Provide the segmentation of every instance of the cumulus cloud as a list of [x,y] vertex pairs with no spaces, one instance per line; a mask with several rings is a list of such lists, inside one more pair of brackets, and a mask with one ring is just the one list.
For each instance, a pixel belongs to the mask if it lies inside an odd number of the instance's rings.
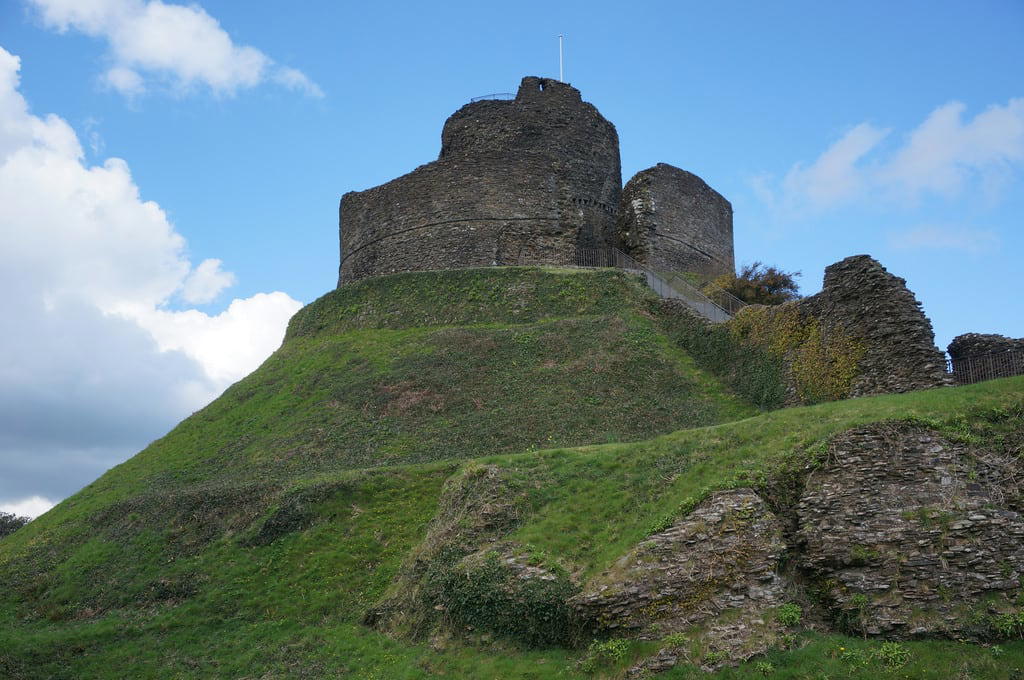
[[0,512],[5,512],[22,517],[34,518],[45,512],[53,507],[54,503],[48,499],[38,496],[32,496],[17,502],[4,504],[0,503]]
[[232,273],[221,270],[222,261],[218,259],[206,259],[188,275],[182,286],[182,296],[185,301],[191,303],[208,303],[215,299],[224,289],[229,287],[237,281]]
[[185,255],[185,242],[158,204],[143,199],[125,160],[111,158],[98,165],[87,165],[76,133],[60,116],[35,116],[18,90],[19,59],[0,48],[0,291],[4,328],[0,339],[0,503],[24,502],[34,496],[59,500],[148,443],[258,365],[280,343],[288,318],[302,305],[280,291],[233,301],[224,312],[212,316],[194,309],[170,310],[169,301],[210,302],[235,281],[217,258],[193,266]]
[[890,235],[889,242],[892,247],[905,250],[949,250],[974,254],[996,251],[1000,244],[1000,237],[995,231],[975,228],[938,225],[924,225]]
[[783,181],[783,191],[788,196],[801,196],[815,207],[828,206],[861,194],[867,185],[868,179],[858,164],[889,132],[863,122],[853,128],[824,152],[808,168],[798,163],[788,172]]
[[128,96],[136,96],[146,91],[146,78],[168,83],[181,92],[203,84],[219,94],[229,94],[270,81],[314,97],[323,97],[323,91],[301,71],[276,64],[270,57],[254,47],[236,44],[215,18],[197,4],[184,5],[168,4],[158,0],[29,0],[38,10],[45,25],[61,32],[75,30],[107,42],[114,62],[101,79],[104,84]]
[[796,213],[819,212],[871,196],[873,200],[915,201],[925,196],[954,197],[970,186],[990,196],[1024,161],[1024,98],[1014,98],[1005,105],[994,105],[969,120],[964,120],[965,104],[953,101],[937,108],[892,151],[885,153],[881,144],[890,132],[865,123],[854,126],[810,164],[796,163],[779,182],[769,175],[756,176],[751,182],[756,195],[773,207]]

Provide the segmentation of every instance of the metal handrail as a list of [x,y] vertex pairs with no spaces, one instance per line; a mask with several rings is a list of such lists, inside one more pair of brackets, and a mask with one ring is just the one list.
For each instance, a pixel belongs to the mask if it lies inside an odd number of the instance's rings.
[[470,99],[470,103],[486,100],[508,100],[515,99],[517,95],[514,93],[494,93],[475,97]]
[[702,316],[712,322],[722,322],[727,321],[733,317],[728,311],[706,295],[698,288],[684,278],[674,273],[668,279],[616,248],[611,248],[611,254],[614,262],[613,266],[643,274],[649,286],[663,298],[678,299]]
[[746,304],[722,290],[718,289],[722,294],[721,301],[714,299],[685,278],[674,272],[659,272],[636,260],[629,255],[614,247],[603,248],[576,248],[574,265],[584,267],[614,267],[640,274],[645,278],[647,285],[662,297],[680,300],[703,317],[713,322],[727,321]]

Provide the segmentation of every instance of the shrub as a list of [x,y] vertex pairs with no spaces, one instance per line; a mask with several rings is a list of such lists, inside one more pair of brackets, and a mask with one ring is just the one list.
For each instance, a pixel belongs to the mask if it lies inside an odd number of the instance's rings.
[[580,667],[584,672],[591,673],[603,667],[616,665],[625,659],[629,649],[629,643],[626,639],[615,638],[604,641],[594,640],[589,646],[586,654],[580,663]]
[[748,304],[776,305],[799,298],[799,287],[795,280],[802,272],[786,272],[771,266],[766,266],[758,262],[742,266],[739,275],[725,274],[712,281],[713,285],[727,291]]

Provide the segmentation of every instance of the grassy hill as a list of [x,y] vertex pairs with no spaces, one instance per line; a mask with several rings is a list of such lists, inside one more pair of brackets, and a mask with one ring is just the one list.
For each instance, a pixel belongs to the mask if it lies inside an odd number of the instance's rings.
[[[437,513],[443,493],[485,468],[501,470],[504,496],[518,500],[508,538],[580,580],[586,580],[715,489],[744,486],[783,493],[786,478],[815,461],[828,437],[857,424],[914,417],[958,436],[1011,444],[1024,425],[1024,377],[973,386],[854,400],[760,414],[695,364],[663,331],[645,288],[622,272],[514,268],[407,274],[370,280],[328,294],[296,315],[281,348],[262,367],[168,434],[0,544],[0,677],[23,678],[428,678],[534,678],[619,677],[633,660],[656,649],[654,643],[533,648],[489,630],[474,629],[416,640],[392,639],[362,624],[363,618],[388,592]],[[826,677],[1009,678],[1024,665],[1024,642],[1008,642],[997,648],[938,641],[906,643],[908,663],[893,671],[877,642],[816,633],[811,625],[788,646],[720,677],[822,678]],[[700,671],[680,666],[663,677],[699,677]]]

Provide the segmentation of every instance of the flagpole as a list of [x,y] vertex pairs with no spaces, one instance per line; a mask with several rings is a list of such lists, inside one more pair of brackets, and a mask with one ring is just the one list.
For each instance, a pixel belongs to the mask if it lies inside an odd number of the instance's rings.
[[560,82],[564,82],[564,68],[563,45],[563,41],[565,35],[561,34],[558,36],[559,40],[559,78]]

